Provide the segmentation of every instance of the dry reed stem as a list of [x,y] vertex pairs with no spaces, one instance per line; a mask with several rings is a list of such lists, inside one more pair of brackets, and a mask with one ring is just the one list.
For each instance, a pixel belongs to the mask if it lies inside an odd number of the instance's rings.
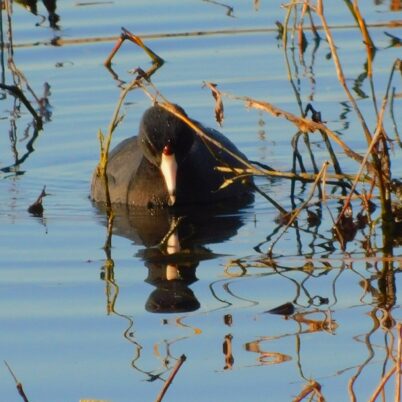
[[[275,33],[279,30],[275,27],[267,27],[263,28],[223,29],[212,30],[173,32],[151,33],[140,35],[143,40],[165,39],[176,38],[184,38],[202,36],[233,35],[263,33]],[[88,37],[74,38],[56,37],[50,40],[37,41],[33,42],[20,42],[14,45],[14,48],[31,48],[35,46],[69,46],[96,43],[114,42],[119,39],[120,35],[115,35],[111,36],[104,36]],[[385,22],[378,22],[366,24],[367,28],[381,28],[396,29],[401,27],[402,23],[396,19],[395,21]],[[329,29],[336,30],[354,29],[356,24],[340,24],[338,25],[331,25]],[[315,25],[314,27],[316,31],[324,30],[321,25]],[[304,27],[305,30],[313,30],[309,27]]]
[[[349,208],[350,202],[353,194],[358,183],[359,179],[372,152],[372,151],[377,144],[382,134],[381,125],[379,125],[371,142],[368,148],[361,164],[358,172],[352,184],[352,188],[351,188],[350,192],[345,201],[342,209],[335,224],[336,227],[342,218],[347,208]],[[379,115],[381,116],[384,114],[382,113]]]
[[[299,180],[309,182],[313,182],[317,180],[318,175],[305,173],[297,174],[286,172],[280,172],[256,167],[236,154],[227,149],[218,141],[212,138],[190,119],[182,113],[169,101],[161,94],[153,84],[151,84],[157,94],[153,95],[145,86],[140,83],[139,85],[147,96],[155,103],[174,115],[185,123],[199,135],[205,141],[212,144],[232,157],[245,166],[245,168],[219,167],[217,169],[223,172],[231,172],[242,175],[268,176]],[[223,95],[237,99],[246,100],[254,105],[261,105],[261,109],[274,111],[275,115],[280,114],[286,115],[288,119],[298,122],[303,121],[299,125],[309,126],[312,130],[319,127],[326,126],[321,123],[317,123],[309,119],[304,118],[300,118],[292,114],[275,107],[265,102],[255,101],[247,97],[240,97],[221,92]],[[344,147],[345,153],[349,153],[354,156],[357,160],[363,160],[363,157],[355,153],[346,146],[338,137],[335,133],[329,134],[331,130],[323,128],[329,135],[330,137],[335,136]],[[328,178],[339,180],[346,179],[353,180],[356,176],[333,174],[327,174]],[[158,102],[156,97],[160,97],[162,101]],[[328,184],[340,184],[333,182],[328,182]]]
[[[316,122],[310,119],[303,117],[299,117],[289,112],[287,112],[279,108],[268,102],[255,100],[248,97],[236,96],[233,98],[245,101],[246,107],[250,107],[261,110],[269,113],[275,117],[282,117],[293,123],[298,129],[304,133],[312,133],[316,131],[322,131],[326,134],[342,148],[346,155],[359,163],[363,160],[362,156],[358,154],[350,148],[340,139],[338,135],[331,130],[324,124],[320,122]],[[370,164],[368,164],[369,170],[373,170]],[[229,93],[224,95],[232,97]]]
[[[386,106],[388,101],[389,93],[393,75],[394,72],[400,62],[398,59],[393,64],[389,78],[386,91],[383,98],[381,107],[380,112],[377,119],[377,127],[371,142],[361,163],[361,165],[352,185],[352,188],[346,201],[345,202],[342,210],[338,217],[336,224],[338,224],[350,202],[351,198],[356,187],[359,179],[365,167],[369,157],[373,155],[373,149],[377,144],[381,137],[385,136],[384,132],[383,123],[384,115]],[[380,192],[382,199],[382,203],[386,212],[388,209],[385,204],[390,202],[390,200],[385,198],[389,195],[385,189],[389,187],[389,177],[386,178],[388,182],[384,183],[384,175],[380,171],[379,181],[379,185],[382,187]],[[386,147],[386,144],[383,146]]]
[[29,402],[29,401],[23,389],[22,383],[18,381],[18,380],[11,368],[7,362],[8,361],[4,361],[5,364],[10,373],[14,380],[16,384],[16,387],[18,391],[19,395],[20,395],[24,402]]
[[[337,52],[331,32],[327,24],[324,14],[322,0],[317,0],[317,12],[322,22],[330,48],[339,81],[344,89],[359,119],[365,135],[369,149],[364,158],[364,164],[368,163],[368,158],[370,155],[374,163],[374,169],[376,173],[378,182],[377,186],[381,197],[381,209],[382,213],[384,249],[389,250],[392,246],[392,241],[390,237],[393,227],[393,223],[390,192],[390,161],[386,139],[382,122],[383,120],[384,109],[387,102],[390,85],[395,67],[399,64],[399,60],[395,61],[389,79],[388,84],[381,111],[377,117],[377,126],[374,136],[376,141],[373,141],[373,137],[369,130],[360,110],[346,83],[341,64]],[[372,57],[372,50],[374,49],[369,42],[367,28],[360,14],[356,0],[355,0],[353,10],[354,15],[358,22],[367,46],[368,62]],[[383,148],[378,152],[375,147],[380,140]],[[338,223],[348,205],[346,202],[340,216],[339,214]],[[374,105],[377,112],[374,89],[372,86]],[[370,67],[368,74],[373,74]],[[356,184],[354,182],[354,189]],[[363,166],[362,162],[361,171]]]
[[[287,50],[287,39],[288,23],[291,10],[296,9],[297,5],[301,5],[302,9],[301,15],[298,28],[299,52],[300,63],[304,65],[303,56],[306,44],[306,40],[303,26],[305,13],[307,12],[310,20],[311,28],[317,42],[320,38],[315,28],[311,13],[311,8],[310,1],[305,1],[302,5],[297,0],[293,0],[291,5],[287,6],[288,10],[284,24],[283,41],[285,60],[287,69],[288,79],[294,92],[302,117],[306,117],[308,110],[311,110],[314,115],[315,111],[310,104],[304,110],[302,106],[302,102],[299,91],[293,81]],[[336,173],[343,174],[340,166],[327,135],[324,131],[320,130],[326,146],[331,158],[334,169]],[[304,140],[309,153],[314,172],[317,173],[318,169],[316,165],[314,155],[310,147],[309,139],[304,132]],[[294,158],[299,162],[300,168],[304,173],[305,171],[301,155],[300,154],[295,145],[294,153],[295,151]],[[315,119],[312,120],[316,122],[321,122],[321,118]],[[295,20],[293,30],[295,30],[296,21]],[[292,170],[295,171],[295,165]]]
[[124,28],[122,28],[123,32],[114,48],[105,62],[105,66],[110,66],[112,59],[121,46],[122,43],[126,38],[132,41],[142,48],[150,57],[153,60],[154,64],[147,72],[142,72],[141,77],[137,77],[127,84],[121,92],[115,109],[108,127],[106,138],[103,135],[101,131],[99,131],[100,149],[100,160],[97,167],[97,176],[104,180],[105,184],[106,203],[108,212],[111,212],[111,203],[106,171],[107,171],[108,157],[113,133],[116,128],[123,118],[123,115],[120,115],[120,111],[127,94],[133,89],[140,86],[142,78],[148,79],[163,63],[163,60],[144,44],[141,39]]
[[[246,167],[244,168],[237,168],[221,166],[217,168],[221,172],[231,172],[241,176],[247,176],[251,175],[260,176],[268,176],[299,180],[305,182],[315,182],[320,179],[320,174],[308,174],[306,173],[296,174],[288,172],[280,172],[256,167],[236,154],[227,149],[219,142],[212,138],[190,119],[178,110],[175,105],[168,101],[150,81],[150,83],[156,94],[152,94],[140,81],[139,85],[146,95],[155,103],[157,103],[166,110],[174,115],[185,123],[192,129],[207,143],[211,143],[221,150],[228,154]],[[300,126],[307,127],[312,130],[320,129],[326,132],[329,137],[333,138],[342,146],[346,153],[353,157],[356,160],[361,161],[364,159],[353,151],[334,133],[330,130],[322,123],[315,122],[309,119],[299,117],[278,108],[266,102],[256,101],[247,97],[237,96],[219,91],[215,88],[216,91],[230,98],[239,99],[246,102],[246,104],[270,112],[275,116],[284,115],[288,120],[293,121]],[[326,178],[337,180],[354,180],[356,176],[343,174],[330,174],[326,173]],[[336,182],[327,181],[327,184],[336,185],[340,183]],[[278,208],[282,213],[284,208]],[[163,101],[157,102],[158,97]],[[362,182],[368,179],[363,177]]]
[[[317,179],[317,174],[311,173],[301,173],[285,172],[261,168],[258,169],[258,172],[255,172],[255,169],[229,168],[224,166],[220,166],[216,169],[222,172],[228,172],[232,171],[239,175],[244,175],[267,176],[292,180],[297,180],[303,182],[313,182]],[[346,179],[351,181],[355,180],[356,176],[349,174],[339,174],[327,173],[327,177],[333,180],[327,180],[326,183],[332,185],[339,185],[339,181]],[[366,182],[370,180],[370,177],[366,177],[358,179],[362,182]]]
[[161,402],[163,398],[169,387],[176,375],[179,370],[186,359],[186,357],[183,353],[177,361],[175,366],[172,371],[165,383],[162,389],[158,395],[155,401],[156,402]]
[[[295,0],[293,0],[293,1],[292,5],[291,5],[287,7],[287,11],[284,22],[283,26],[282,43],[284,49],[287,49],[287,39],[288,24],[292,8]],[[288,78],[290,81],[290,73],[288,69]],[[286,51],[285,54],[286,56]]]
[[300,94],[295,85],[293,81],[292,76],[288,55],[287,49],[288,37],[288,26],[291,13],[293,9],[297,4],[297,0],[292,0],[292,4],[286,6],[287,10],[283,26],[282,41],[284,51],[285,61],[287,68],[288,80],[292,87],[296,97],[297,103],[300,109],[300,113],[303,114],[302,102],[300,96]]
[[402,148],[402,143],[401,138],[399,134],[398,127],[395,119],[394,110],[394,104],[395,90],[395,86],[392,90],[390,100],[390,115],[393,125],[394,132],[396,141],[397,141],[398,145]]
[[108,155],[110,147],[112,136],[114,131],[122,118],[119,114],[124,101],[129,91],[131,91],[134,87],[138,86],[138,82],[137,78],[133,80],[121,91],[118,102],[116,106],[109,125],[108,130],[107,136],[104,144],[105,150],[106,155]]
[[272,255],[273,249],[276,244],[284,234],[297,218],[303,209],[306,207],[313,196],[316,188],[323,177],[325,177],[326,171],[330,162],[324,162],[322,167],[315,180],[305,201],[301,204],[302,205],[291,212],[288,220],[281,234],[277,238],[271,245],[267,253],[268,255]]
[[368,31],[367,26],[360,12],[357,0],[353,0],[353,5],[350,0],[345,0],[349,9],[356,21],[362,34],[363,39],[363,43],[364,43],[366,47],[367,57],[367,75],[371,78],[373,74],[372,66],[372,62],[374,55],[375,46]]
[[343,88],[357,115],[359,119],[365,135],[367,144],[371,144],[371,134],[368,128],[364,118],[359,108],[355,99],[351,93],[348,86],[347,86],[341,63],[339,58],[332,34],[330,28],[327,23],[324,13],[323,6],[323,0],[317,0],[317,4],[316,11],[321,21],[323,28],[325,32],[327,41],[329,45],[333,61],[334,61],[336,71],[338,79]]
[[[248,168],[251,174],[262,174],[262,170],[255,167],[251,163],[237,155],[237,154],[227,149],[218,141],[212,138],[207,134],[196,124],[190,119],[181,112],[158,91],[154,85],[153,88],[157,94],[156,96],[150,93],[144,85],[140,85],[145,94],[150,97],[153,101],[175,116],[181,120],[191,128],[198,135],[204,140],[212,144],[220,150],[225,152],[243,165]],[[156,101],[158,96],[163,100],[160,102]]]
[[[143,74],[140,78],[137,77],[134,79],[121,91],[118,102],[116,106],[109,125],[106,139],[103,145],[105,154],[108,155],[113,132],[116,128],[120,121],[122,120],[123,116],[119,116],[122,105],[127,95],[133,88],[141,86],[141,77],[149,78],[151,72],[152,73],[156,71],[151,67],[148,71]],[[113,49],[110,56],[105,62],[105,64],[110,64],[111,60],[119,48],[120,48],[121,44],[124,39],[129,39],[135,43],[143,49],[150,57],[154,62],[160,65],[163,64],[163,60],[144,44],[142,40],[137,36],[133,34],[124,28],[122,28],[123,32],[121,36],[121,40],[118,41],[117,50]],[[102,170],[105,167],[101,165]]]
[[104,183],[108,220],[108,225],[110,229],[104,246],[105,250],[110,248],[111,240],[111,233],[113,221],[113,214],[108,183],[107,169],[110,146],[114,131],[125,115],[120,115],[120,111],[127,94],[133,89],[140,86],[141,79],[147,79],[164,63],[163,59],[154,53],[151,49],[146,46],[140,38],[124,28],[122,28],[122,33],[118,41],[105,62],[105,65],[108,69],[114,56],[120,48],[124,40],[128,39],[136,44],[144,50],[153,61],[153,65],[145,72],[141,70],[136,78],[126,85],[121,92],[116,106],[108,127],[107,135],[105,139],[100,129],[98,135],[100,143],[100,160],[96,169],[97,175]]
[[[359,163],[362,163],[363,157],[355,152],[342,141],[336,133],[331,130],[323,123],[314,121],[305,117],[299,117],[276,106],[271,103],[254,99],[247,96],[240,96],[225,92],[220,92],[220,94],[229,98],[230,99],[239,100],[244,102],[246,107],[249,107],[264,111],[275,117],[282,117],[294,124],[302,133],[313,133],[316,131],[321,131],[328,135],[328,136],[342,148],[345,154]],[[368,163],[369,170],[372,170],[372,166]]]
[[115,45],[109,55],[104,62],[105,67],[110,67],[113,58],[123,43],[127,39],[141,47],[153,61],[153,62],[161,65],[165,61],[160,57],[148,47],[144,43],[140,37],[132,33],[123,27],[122,28],[122,32]]
[[299,56],[300,60],[302,60],[304,51],[307,45],[306,37],[304,33],[304,18],[306,13],[309,8],[309,4],[307,2],[302,5],[302,9],[297,31],[298,35],[298,42]]
[[111,120],[108,128],[108,132],[105,138],[101,130],[100,129],[98,133],[98,137],[100,142],[100,160],[97,167],[97,176],[101,178],[104,182],[105,190],[106,201],[108,214],[112,213],[111,212],[111,203],[108,183],[107,170],[109,151],[113,133],[118,124],[122,119],[120,115],[120,110],[125,98],[130,90],[137,84],[136,79],[135,79],[123,90],[121,91],[118,102],[116,106]]

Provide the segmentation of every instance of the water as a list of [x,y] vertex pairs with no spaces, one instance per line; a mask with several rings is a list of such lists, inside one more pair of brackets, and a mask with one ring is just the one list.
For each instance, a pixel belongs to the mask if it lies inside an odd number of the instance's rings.
[[[358,400],[367,400],[392,364],[387,348],[395,347],[396,329],[383,318],[387,311],[400,323],[399,294],[400,259],[394,263],[394,307],[384,304],[383,284],[379,279],[383,264],[379,258],[366,258],[362,244],[369,230],[360,231],[344,252],[332,240],[330,215],[324,207],[322,225],[315,231],[308,227],[305,214],[299,222],[300,231],[289,229],[274,248],[275,265],[264,255],[281,231],[275,220],[279,212],[259,194],[254,203],[229,213],[202,215],[182,222],[180,242],[187,253],[167,260],[155,245],[171,223],[164,216],[134,222],[135,231],[127,225],[128,219],[117,216],[111,251],[114,269],[104,267],[107,256],[102,248],[106,238],[105,218],[88,200],[90,177],[99,157],[98,130],[106,131],[119,95],[118,83],[103,65],[122,26],[143,37],[147,44],[167,62],[153,77],[154,84],[170,100],[183,106],[189,115],[215,128],[212,95],[202,87],[203,81],[216,82],[223,91],[271,102],[283,109],[300,115],[288,78],[281,42],[277,40],[275,21],[284,21],[280,2],[262,1],[257,12],[251,2],[233,1],[234,18],[226,15],[226,8],[207,2],[134,2],[128,1],[83,3],[68,1],[58,2],[59,30],[51,29],[47,21],[37,26],[41,19],[14,3],[13,21],[14,61],[40,99],[46,82],[50,86],[48,120],[34,142],[32,153],[26,149],[33,132],[30,115],[22,105],[16,117],[13,96],[7,95],[1,102],[0,168],[13,166],[16,156],[8,133],[15,123],[16,150],[23,163],[0,174],[1,272],[0,357],[11,365],[31,401],[76,401],[87,398],[115,401],[154,401],[168,374],[182,353],[187,357],[164,400],[291,401],[311,378],[321,384],[325,400],[353,400],[347,384],[360,372],[352,389]],[[296,47],[291,68],[304,105],[311,100],[333,130],[338,130],[349,147],[364,154],[366,148],[359,124],[335,75],[327,44],[322,40],[315,54],[311,33],[306,33],[309,43],[301,65]],[[248,157],[287,172],[291,167],[291,139],[296,130],[287,121],[245,108],[241,102],[225,98],[225,120],[222,130]],[[360,34],[343,2],[336,4],[326,4],[327,17],[333,31],[348,83],[353,86],[364,69],[365,53]],[[400,27],[370,27],[370,33],[378,49],[374,62],[375,84],[379,100],[383,95],[392,63],[400,54],[400,48],[390,46],[384,31],[402,37]],[[113,143],[136,133],[139,120],[151,101],[140,91],[130,93],[123,108],[126,115],[116,132]],[[112,64],[121,80],[131,80],[129,70],[151,66],[146,55],[132,43],[125,43]],[[359,4],[368,25],[401,20],[401,12],[389,12],[390,1]],[[257,184],[287,210],[291,208],[289,181],[256,178]],[[369,84],[364,80],[358,102],[371,129],[375,123]],[[0,378],[0,401],[19,400],[13,380],[4,366]],[[46,184],[43,218],[31,216],[26,210]],[[311,135],[318,167],[329,157],[318,135]],[[296,306],[296,313],[287,318],[265,312],[290,301]],[[336,150],[345,171],[355,173],[359,166]],[[401,177],[400,152],[396,147],[393,156],[393,177]],[[296,185],[296,202],[307,199],[309,186]],[[393,105],[400,131],[402,126],[399,96]],[[389,114],[384,122],[389,136],[394,136]],[[380,234],[372,236],[372,247],[381,246]],[[393,400],[393,384],[388,387],[385,400]],[[12,76],[6,68],[5,83],[12,84]],[[38,3],[39,14],[47,14],[42,3]],[[400,94],[400,77],[393,82]],[[181,281],[164,280],[179,274]],[[338,201],[327,202],[333,212]],[[61,46],[49,44],[57,37]],[[401,247],[394,249],[394,255],[401,255]],[[3,30],[7,27],[3,10]]]

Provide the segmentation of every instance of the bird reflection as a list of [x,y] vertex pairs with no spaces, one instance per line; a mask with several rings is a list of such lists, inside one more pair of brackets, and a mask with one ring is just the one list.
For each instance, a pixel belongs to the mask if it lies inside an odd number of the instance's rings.
[[[155,287],[149,296],[145,304],[145,308],[148,312],[157,313],[178,313],[194,311],[200,308],[200,303],[190,286],[197,281],[196,270],[201,260],[212,259],[218,257],[205,245],[224,242],[235,235],[243,223],[243,216],[237,207],[228,208],[219,206],[215,207],[168,209],[153,210],[137,209],[131,209],[126,206],[114,206],[113,210],[115,215],[113,226],[113,234],[131,239],[136,245],[145,246],[137,252],[136,256],[143,260],[148,273],[144,281]],[[97,205],[102,221],[106,226],[106,220],[103,205]]]
[[[56,0],[42,0],[43,3],[48,13],[48,20],[51,28],[55,29],[59,29],[58,24],[60,18],[56,11]],[[22,6],[34,15],[38,15],[38,0],[16,0],[16,2]]]
[[[170,237],[166,246],[167,255],[162,251],[156,248],[142,250],[138,255],[144,259],[145,265],[148,269],[148,275],[145,281],[151,285],[155,286],[155,290],[150,294],[145,306],[147,311],[156,313],[183,312],[195,311],[201,306],[190,287],[189,286],[197,280],[196,275],[196,269],[199,263],[195,261],[191,261],[191,256],[188,261],[171,261],[169,257],[177,253],[171,248],[179,245],[177,233],[173,233]],[[169,241],[175,241],[175,246],[169,245]]]

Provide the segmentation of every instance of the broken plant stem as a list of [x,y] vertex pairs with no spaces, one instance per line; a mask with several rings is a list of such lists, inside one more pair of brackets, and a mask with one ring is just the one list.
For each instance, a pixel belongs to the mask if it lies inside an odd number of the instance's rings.
[[14,380],[16,384],[16,387],[20,396],[21,396],[24,402],[29,402],[29,401],[23,389],[21,382],[19,382],[17,378],[13,372],[7,361],[4,361],[5,364],[10,373]]
[[164,63],[164,60],[160,57],[148,47],[144,43],[140,37],[135,35],[123,27],[121,28],[122,32],[115,45],[111,52],[103,64],[107,67],[110,67],[113,58],[125,40],[127,39],[134,43],[143,49],[152,60],[156,64],[160,66]]
[[179,370],[186,359],[186,357],[183,353],[177,361],[175,366],[172,371],[165,383],[162,389],[156,399],[155,402],[161,402],[166,392],[176,375]]
[[394,102],[395,92],[395,88],[394,86],[391,93],[390,102],[390,114],[393,125],[394,132],[395,136],[395,138],[400,148],[401,147],[402,149],[402,144],[400,134],[399,136],[398,126],[397,126],[394,114]]

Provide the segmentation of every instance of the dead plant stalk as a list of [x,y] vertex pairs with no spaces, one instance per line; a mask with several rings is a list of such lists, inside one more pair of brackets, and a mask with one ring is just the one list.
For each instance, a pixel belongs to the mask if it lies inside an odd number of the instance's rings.
[[362,113],[359,108],[355,99],[350,91],[349,87],[347,86],[345,77],[341,63],[338,54],[336,46],[334,41],[330,27],[329,27],[324,14],[324,8],[322,0],[317,0],[316,12],[320,19],[325,32],[327,41],[330,48],[331,54],[334,61],[336,71],[338,79],[354,109],[359,119],[363,129],[366,139],[368,146],[371,142],[371,134],[368,128]]
[[271,245],[267,254],[272,255],[273,248],[287,230],[290,227],[300,214],[302,210],[306,207],[312,198],[314,194],[316,187],[319,185],[320,181],[324,181],[323,178],[325,178],[326,172],[330,162],[325,161],[323,165],[314,182],[311,188],[306,200],[297,208],[291,212],[290,217],[284,228],[282,232],[277,238]]

